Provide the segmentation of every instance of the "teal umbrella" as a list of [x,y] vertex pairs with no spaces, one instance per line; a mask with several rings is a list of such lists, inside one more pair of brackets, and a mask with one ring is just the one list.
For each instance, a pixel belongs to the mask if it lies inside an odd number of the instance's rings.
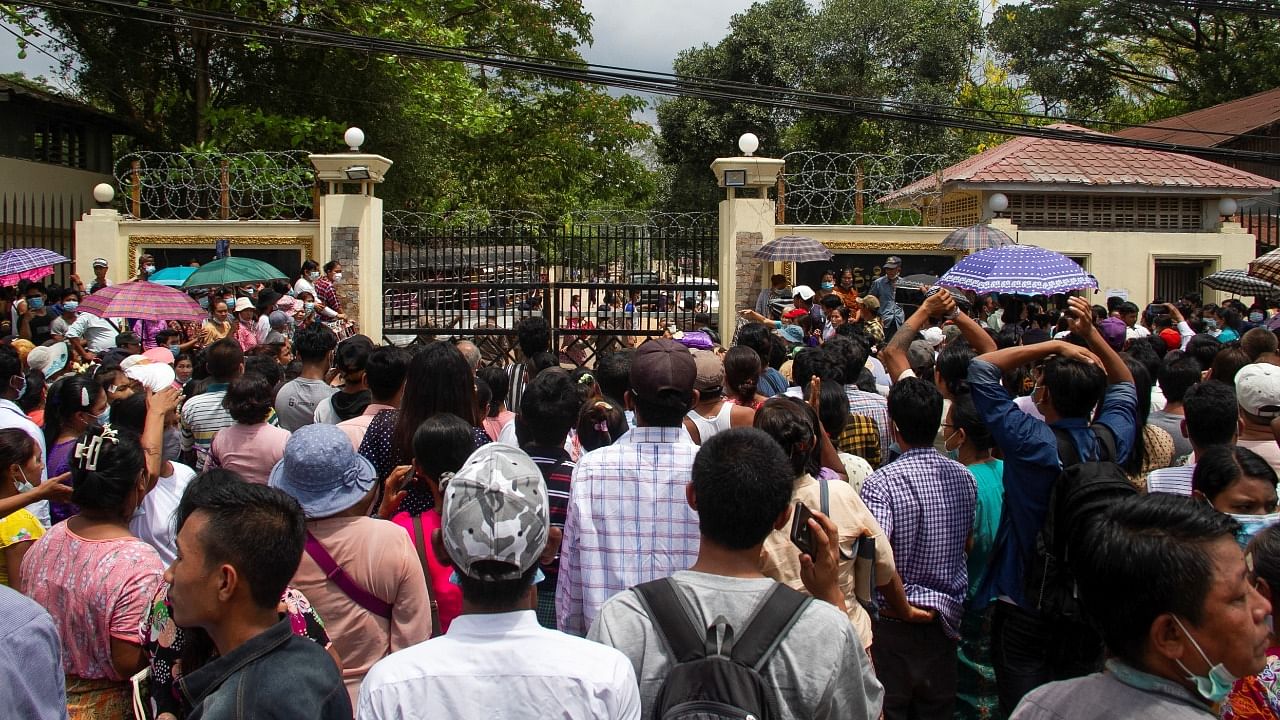
[[210,262],[200,267],[182,284],[182,288],[227,286],[286,279],[286,274],[266,262],[239,256],[232,256]]
[[190,266],[174,266],[161,269],[151,275],[147,279],[151,282],[171,287],[182,287],[184,282],[194,273],[196,272],[197,268]]

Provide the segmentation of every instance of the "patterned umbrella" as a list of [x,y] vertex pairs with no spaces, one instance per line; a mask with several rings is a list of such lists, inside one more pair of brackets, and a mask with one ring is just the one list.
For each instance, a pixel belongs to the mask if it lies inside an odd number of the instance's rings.
[[900,277],[896,287],[900,290],[911,290],[918,291],[922,290],[927,286],[931,286],[937,284],[939,278],[934,275],[923,273]]
[[1250,275],[1243,270],[1233,269],[1229,269],[1216,272],[1202,279],[1201,283],[1212,289],[1243,296],[1269,296],[1280,292],[1280,287],[1269,282]]
[[787,235],[777,238],[763,245],[754,253],[754,257],[768,261],[787,261],[800,263],[818,261],[829,261],[835,256],[826,246],[811,237]]
[[285,274],[273,266],[265,262],[246,257],[230,256],[207,263],[200,267],[182,284],[182,288],[203,287],[214,287],[226,285],[235,285],[258,282],[267,282],[279,279],[288,279]]
[[41,248],[17,248],[0,253],[0,286],[12,286],[23,280],[36,280],[53,274],[52,265],[69,262],[69,259],[55,252]]
[[941,242],[941,247],[951,249],[973,252],[1015,243],[1011,237],[1002,231],[984,223],[974,225],[954,230]]
[[122,317],[155,321],[175,320],[182,321],[200,321],[208,315],[186,292],[147,281],[132,281],[100,289],[85,297],[79,307],[80,311],[106,318]]
[[1033,295],[1052,295],[1087,288],[1097,288],[1098,282],[1073,260],[1059,253],[1032,245],[1011,244],[980,251],[963,259],[944,274],[938,281],[939,285],[970,290],[982,294],[994,292]]
[[1247,274],[1252,277],[1271,283],[1280,285],[1280,250],[1273,250],[1257,258],[1249,263]]
[[181,287],[190,276],[196,272],[197,268],[189,266],[173,266],[161,269],[150,276],[148,280],[153,283],[164,285],[171,287]]

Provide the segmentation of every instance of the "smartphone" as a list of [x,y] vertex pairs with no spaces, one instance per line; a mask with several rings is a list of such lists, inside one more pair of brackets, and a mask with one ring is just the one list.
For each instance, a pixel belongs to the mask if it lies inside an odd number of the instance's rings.
[[807,521],[814,516],[809,508],[802,502],[797,501],[794,506],[790,538],[792,543],[802,552],[814,556],[815,547],[811,529]]
[[875,598],[876,588],[875,568],[876,546],[876,541],[874,537],[863,536],[859,540],[856,551],[854,563],[855,595],[858,601],[871,616],[873,620],[878,618],[878,605]]

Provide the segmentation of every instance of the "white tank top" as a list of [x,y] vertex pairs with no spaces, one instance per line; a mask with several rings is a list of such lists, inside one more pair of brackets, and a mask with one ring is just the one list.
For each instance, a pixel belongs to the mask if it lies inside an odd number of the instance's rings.
[[731,427],[730,419],[733,405],[724,401],[719,411],[714,418],[708,419],[699,414],[694,409],[688,412],[687,417],[693,422],[699,433],[700,443],[704,443],[717,433],[727,430]]

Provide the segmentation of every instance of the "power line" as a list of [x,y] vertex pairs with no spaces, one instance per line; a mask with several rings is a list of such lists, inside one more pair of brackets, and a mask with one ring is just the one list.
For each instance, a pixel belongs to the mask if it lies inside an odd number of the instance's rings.
[[[139,6],[118,0],[89,0],[93,5],[112,8],[114,12],[52,0],[27,4],[70,12],[119,17],[121,11],[129,13],[132,19],[169,28],[192,29],[181,22],[198,22],[202,31],[259,42],[266,41],[384,54],[491,67],[568,81],[611,86],[645,92],[730,102],[746,102],[783,109],[842,114],[976,131],[1210,156],[1218,158],[1270,162],[1280,161],[1280,154],[1138,140],[1107,135],[972,119],[963,108],[928,106],[902,101],[821,94],[785,88],[626,69],[603,71],[581,61],[554,61],[443,47],[284,24],[158,4]],[[1061,119],[1039,115],[1045,122]]]

